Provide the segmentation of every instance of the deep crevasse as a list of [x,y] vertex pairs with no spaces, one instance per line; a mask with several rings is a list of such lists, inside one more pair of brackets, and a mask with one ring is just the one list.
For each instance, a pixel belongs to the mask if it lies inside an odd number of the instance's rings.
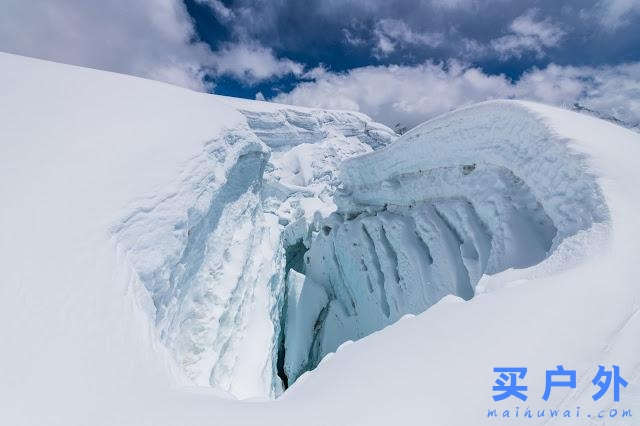
[[[527,268],[545,259],[563,239],[607,219],[607,210],[594,177],[584,173],[584,157],[555,135],[523,104],[512,102],[490,102],[452,113],[423,124],[384,149],[394,138],[391,131],[357,114],[302,110],[280,107],[241,109],[248,126],[231,130],[209,143],[187,172],[177,194],[163,198],[152,208],[134,213],[115,229],[153,302],[154,317],[162,339],[188,377],[197,384],[219,387],[238,397],[274,397],[282,392],[285,375],[289,385],[343,342],[361,338],[392,323],[407,313],[418,314],[450,293],[469,300],[481,276],[513,268]],[[187,212],[174,206],[191,206]],[[149,233],[159,222],[165,225]]]
[[278,374],[278,357],[284,331],[287,256],[292,247],[298,247],[298,264],[310,241],[310,225],[336,209],[332,197],[338,185],[336,168],[345,159],[387,144],[396,137],[390,130],[357,113],[316,111],[278,106],[251,111],[246,103],[239,103],[240,111],[246,118],[247,125],[231,129],[207,143],[202,153],[190,162],[174,193],[158,197],[158,201],[143,209],[137,209],[113,226],[114,233],[150,297],[149,313],[158,330],[160,339],[168,348],[188,379],[199,385],[218,387],[240,398],[257,397],[275,397],[283,391],[283,383]]

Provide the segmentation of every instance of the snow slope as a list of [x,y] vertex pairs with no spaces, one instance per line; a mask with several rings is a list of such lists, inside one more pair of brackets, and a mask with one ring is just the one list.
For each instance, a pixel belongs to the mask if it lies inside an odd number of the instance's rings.
[[[531,103],[502,100],[480,104],[431,120],[399,138],[359,113],[315,110],[201,94],[151,81],[0,53],[0,200],[2,283],[0,287],[0,378],[2,424],[96,425],[323,424],[342,425],[403,424],[466,425],[498,422],[485,416],[488,408],[514,407],[492,403],[493,367],[507,363],[529,367],[530,406],[542,405],[544,370],[561,364],[579,371],[578,389],[554,389],[549,406],[593,411],[613,405],[608,398],[592,403],[590,381],[598,364],[618,364],[629,383],[618,406],[640,410],[640,299],[635,268],[640,238],[638,222],[640,135],[592,117]],[[293,386],[276,401],[267,401],[283,392],[283,374]],[[568,424],[602,424],[583,418]],[[238,401],[233,398],[259,397],[260,401]]]

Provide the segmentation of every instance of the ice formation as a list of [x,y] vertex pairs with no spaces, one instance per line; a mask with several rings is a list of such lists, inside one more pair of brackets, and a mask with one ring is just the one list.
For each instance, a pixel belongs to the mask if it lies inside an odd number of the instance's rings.
[[[455,111],[430,121],[400,137],[358,113],[315,110],[201,94],[156,82],[0,53],[0,110],[0,213],[1,304],[0,400],[7,401],[0,416],[4,424],[127,425],[247,425],[375,425],[427,423],[437,425],[483,424],[490,403],[495,365],[528,366],[527,382],[533,407],[544,390],[544,371],[560,363],[579,372],[576,389],[555,389],[546,406],[595,413],[612,408],[640,410],[640,296],[637,279],[640,135],[617,125],[574,112],[527,102],[493,101]],[[598,365],[619,365],[628,384],[619,403],[592,400],[591,377]],[[287,384],[290,388],[274,403],[233,402],[223,390],[240,397],[276,397]]]
[[[341,343],[363,337],[396,321],[404,315],[421,313],[449,293],[470,300],[480,278],[513,268],[527,268],[545,259],[564,238],[608,220],[607,208],[594,175],[585,172],[587,165],[581,155],[568,147],[567,142],[552,134],[547,126],[517,102],[493,101],[457,111],[421,125],[382,150],[346,160],[342,168],[343,187],[336,193],[337,211],[324,221],[305,258],[306,273],[311,284],[322,283],[330,300],[307,333],[314,337],[303,360],[291,364],[313,367],[328,353],[336,350]],[[305,370],[289,369],[288,378],[297,377]],[[314,305],[303,298],[297,305]]]
[[265,104],[257,110],[251,110],[251,104],[227,99],[246,119],[246,123],[226,131],[218,138],[209,142],[202,153],[192,161],[177,194],[160,197],[157,203],[134,211],[112,229],[153,300],[152,315],[161,337],[189,378],[196,384],[220,388],[241,398],[278,396],[287,380],[284,368],[302,354],[285,360],[285,352],[295,354],[307,348],[304,324],[292,323],[285,328],[285,317],[297,321],[315,321],[307,311],[312,307],[305,305],[296,310],[294,304],[301,295],[313,294],[312,306],[317,306],[322,299],[307,281],[302,289],[303,256],[311,242],[313,231],[323,217],[335,210],[332,197],[339,183],[337,169],[343,160],[386,145],[396,137],[392,131],[357,113],[306,110]]
[[390,130],[357,114],[295,109],[271,104],[266,111],[232,100],[246,119],[246,124],[226,131],[219,139],[211,141],[193,165],[203,170],[185,174],[199,179],[181,187],[192,207],[174,217],[162,211],[174,211],[173,197],[163,198],[156,205],[131,215],[114,229],[153,299],[155,324],[180,365],[195,383],[222,388],[238,397],[274,397],[346,341],[359,339],[400,319],[404,314],[420,314],[449,293],[470,300],[481,277],[514,268],[527,268],[547,258],[563,239],[607,220],[607,210],[594,176],[586,172],[586,161],[520,103],[503,101],[480,104],[430,121],[397,139]]

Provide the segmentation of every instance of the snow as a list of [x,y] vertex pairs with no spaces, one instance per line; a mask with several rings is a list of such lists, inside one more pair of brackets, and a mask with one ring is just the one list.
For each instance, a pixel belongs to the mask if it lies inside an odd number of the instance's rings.
[[[495,365],[526,365],[531,407],[541,402],[545,370],[560,364],[578,371],[578,389],[554,388],[549,407],[596,411],[614,406],[609,397],[593,403],[590,381],[598,365],[619,364],[628,383],[617,406],[640,412],[640,298],[635,269],[640,237],[638,224],[640,135],[593,117],[529,102],[495,101],[479,104],[433,119],[396,139],[390,130],[357,113],[315,110],[201,94],[157,82],[0,53],[0,200],[2,278],[0,288],[0,378],[1,423],[19,425],[331,424],[340,425],[410,424],[461,425],[497,422],[486,418],[487,408],[515,408],[491,400]],[[281,354],[291,388],[281,395],[278,359]],[[570,424],[598,424],[584,418]]]

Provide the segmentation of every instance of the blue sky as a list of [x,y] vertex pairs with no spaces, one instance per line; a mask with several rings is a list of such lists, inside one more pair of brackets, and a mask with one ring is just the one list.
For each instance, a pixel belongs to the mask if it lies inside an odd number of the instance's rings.
[[[436,61],[461,60],[490,74],[503,74],[514,80],[533,67],[543,68],[550,64],[582,66],[608,65],[640,60],[640,17],[634,2],[564,1],[511,1],[503,0],[426,2],[422,1],[341,1],[285,1],[255,2],[186,0],[185,5],[194,22],[197,36],[215,51],[226,43],[255,39],[263,46],[271,48],[277,57],[291,59],[311,69],[323,64],[328,70],[339,72],[370,65],[416,65],[428,60]],[[252,97],[259,91],[269,98],[279,91],[289,91],[298,79],[290,74],[251,84],[244,84],[236,78],[219,78],[216,92],[233,96]],[[519,17],[530,26],[527,40],[517,41],[518,32],[510,28]],[[512,46],[501,49],[496,41],[501,39]],[[547,36],[537,37],[536,31],[547,32]]]
[[0,50],[156,79],[203,91],[232,96],[255,98],[315,107],[357,109],[389,125],[412,125],[438,114],[471,102],[500,97],[524,98],[565,106],[576,102],[617,116],[627,121],[640,124],[640,0],[547,0],[527,1],[505,0],[305,0],[240,1],[216,0],[107,0],[91,2],[80,0],[5,0],[0,18]]

